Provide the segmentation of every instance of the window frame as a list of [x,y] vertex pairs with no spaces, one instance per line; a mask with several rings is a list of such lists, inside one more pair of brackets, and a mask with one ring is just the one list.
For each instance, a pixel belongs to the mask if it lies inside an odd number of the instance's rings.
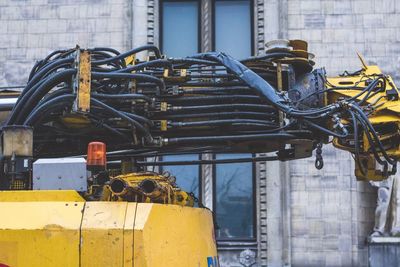
[[163,33],[163,28],[164,12],[163,3],[168,2],[193,2],[197,3],[198,12],[197,29],[198,32],[197,37],[197,53],[200,53],[201,51],[202,36],[201,31],[201,4],[202,0],[158,0],[159,16],[158,24],[159,30],[159,47],[162,54],[164,54],[163,47],[164,34]]
[[[251,172],[252,180],[252,189],[253,211],[253,237],[227,238],[216,238],[217,241],[221,243],[228,242],[253,242],[257,240],[257,211],[256,188],[256,162],[251,161],[252,167],[252,174]],[[213,193],[212,200],[213,212],[217,215],[217,198],[216,196],[217,192],[216,187],[217,189],[217,179],[216,170],[218,163],[214,163],[212,166],[212,181]],[[226,154],[224,153],[213,153],[213,159],[215,160],[217,154]],[[249,153],[253,158],[257,155],[253,153]],[[230,153],[233,154],[243,154],[241,153]],[[216,224],[218,223],[215,216]]]

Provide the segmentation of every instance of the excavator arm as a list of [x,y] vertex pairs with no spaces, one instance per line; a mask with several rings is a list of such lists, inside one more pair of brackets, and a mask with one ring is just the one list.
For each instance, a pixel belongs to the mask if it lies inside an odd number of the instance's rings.
[[[235,59],[223,53],[210,52],[183,58],[169,58],[161,54],[157,47],[148,45],[122,53],[110,48],[82,49],[78,47],[72,49],[56,51],[36,63],[31,72],[27,83],[3,124],[2,131],[2,148],[4,176],[22,177],[15,168],[19,159],[31,162],[36,158],[45,157],[75,156],[85,154],[88,143],[94,140],[106,143],[109,151],[108,158],[114,160],[134,159],[169,154],[196,153],[250,153],[273,152],[276,160],[289,160],[310,157],[313,151],[324,143],[332,143],[337,148],[353,153],[356,163],[355,175],[361,180],[381,180],[396,172],[396,162],[399,157],[399,114],[400,110],[399,93],[391,78],[383,74],[377,66],[368,66],[362,61],[362,69],[353,73],[345,72],[342,76],[327,78],[324,68],[315,68],[314,55],[308,51],[307,42],[299,40],[279,41],[268,46],[265,54],[240,60]],[[32,144],[32,149],[21,152],[15,147],[5,150],[6,145],[17,130],[25,144]],[[140,60],[138,55],[144,51],[150,56],[145,60]]]

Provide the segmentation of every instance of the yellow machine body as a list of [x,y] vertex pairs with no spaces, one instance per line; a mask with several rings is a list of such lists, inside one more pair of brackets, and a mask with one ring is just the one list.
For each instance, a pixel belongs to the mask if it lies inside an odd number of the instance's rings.
[[217,252],[214,236],[212,215],[210,211],[206,209],[164,204],[125,202],[95,202],[87,202],[74,191],[2,191],[0,195],[0,213],[2,214],[0,222],[0,266],[22,267],[27,266],[91,266],[138,266],[142,267],[173,266],[200,266],[218,266]]
[[[393,100],[388,98],[388,91],[393,91],[397,95],[399,93],[391,77],[386,75],[385,78],[387,84],[385,90],[375,94],[374,96],[366,100],[366,102],[370,109],[369,121],[375,128],[380,129],[379,138],[384,146],[391,144],[392,148],[386,150],[387,154],[397,159],[400,159],[400,146],[399,142],[400,134],[400,99]],[[382,74],[378,66],[368,66],[359,54],[362,64],[362,68],[359,73],[346,76],[332,77],[327,79],[328,83],[328,89],[338,87],[366,87],[371,80]],[[362,156],[361,160],[365,163],[366,169],[366,175],[362,174],[357,164],[355,164],[355,174],[358,180],[382,180],[386,178],[381,171],[376,169],[376,163],[374,157],[369,151],[371,145],[365,134],[362,139],[363,145],[361,152]],[[363,95],[357,97],[360,91],[351,89],[345,90],[335,90],[329,91],[326,95],[326,104],[338,102],[342,98],[346,98],[355,97],[360,100],[365,96]],[[354,153],[354,147],[342,145],[338,138],[333,138],[333,145],[338,148]],[[344,124],[350,123],[343,120]]]

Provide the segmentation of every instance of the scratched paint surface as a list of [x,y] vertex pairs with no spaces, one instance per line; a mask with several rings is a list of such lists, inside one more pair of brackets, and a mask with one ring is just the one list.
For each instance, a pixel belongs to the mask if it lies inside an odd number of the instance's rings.
[[80,235],[79,231],[84,203],[72,202],[0,202],[0,213],[3,215],[0,221],[0,263],[4,265],[15,266],[60,266],[59,263],[63,263],[62,266],[79,266],[79,243]]

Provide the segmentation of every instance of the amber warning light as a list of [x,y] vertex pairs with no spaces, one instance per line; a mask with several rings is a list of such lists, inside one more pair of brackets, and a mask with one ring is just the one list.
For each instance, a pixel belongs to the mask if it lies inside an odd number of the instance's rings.
[[106,146],[104,143],[100,142],[92,142],[88,144],[87,161],[87,169],[92,171],[97,170],[104,170],[106,167]]

